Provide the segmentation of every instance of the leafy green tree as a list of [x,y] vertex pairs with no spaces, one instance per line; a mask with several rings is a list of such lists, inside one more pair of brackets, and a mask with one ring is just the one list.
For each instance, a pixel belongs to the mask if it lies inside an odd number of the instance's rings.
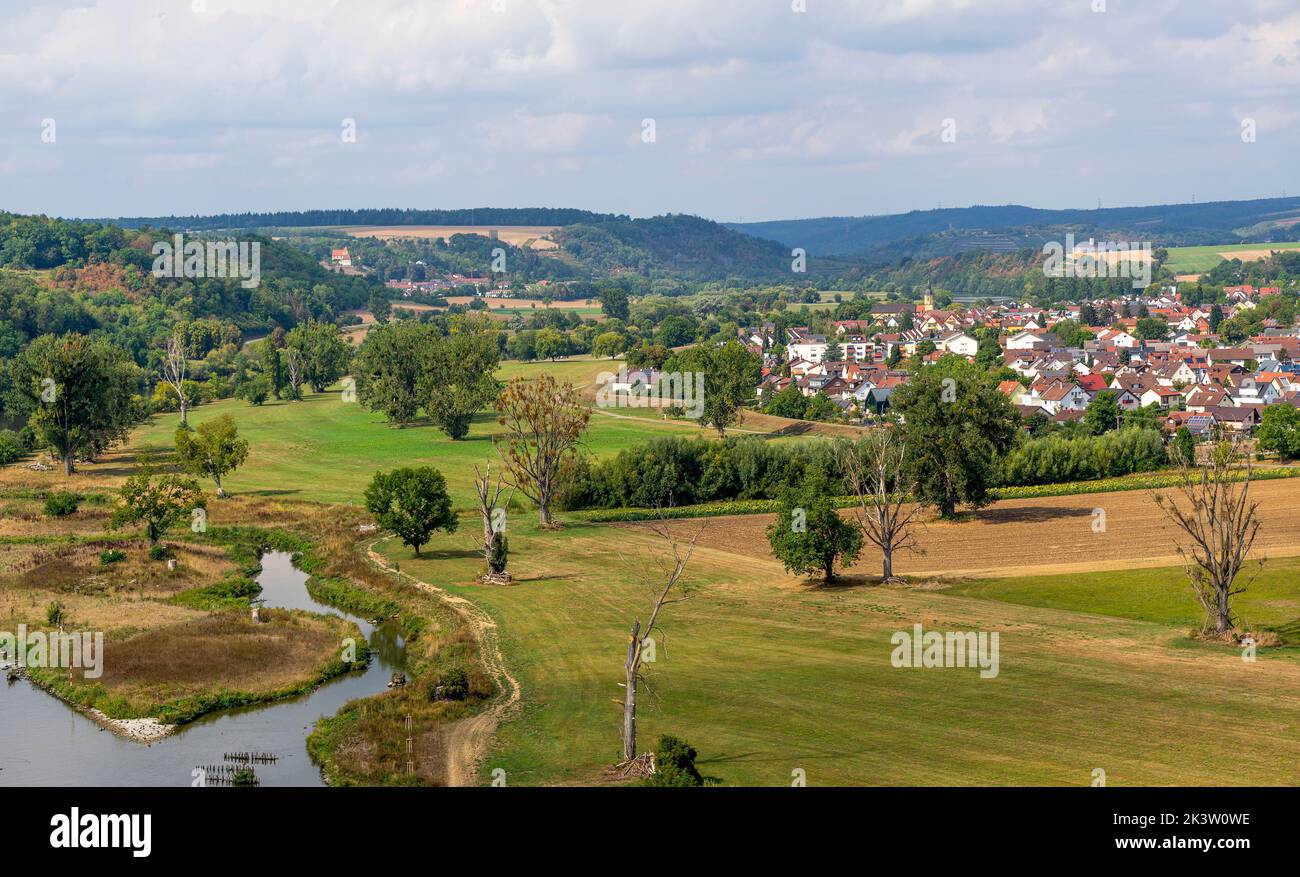
[[335,326],[329,323],[309,322],[292,329],[286,336],[286,346],[299,351],[303,379],[318,393],[322,392],[346,373],[351,353],[350,346],[341,339]]
[[490,328],[484,320],[462,320],[455,324],[450,335],[427,344],[422,353],[418,393],[429,416],[451,439],[458,440],[466,438],[474,413],[488,406],[500,393],[500,383],[493,377],[501,360],[496,330]]
[[167,474],[156,477],[152,465],[145,463],[138,472],[127,479],[120,491],[119,500],[111,515],[109,526],[114,530],[144,522],[150,544],[155,546],[163,534],[199,509],[206,509],[206,498],[196,480],[172,474]]
[[1300,410],[1291,404],[1279,403],[1264,408],[1261,422],[1255,432],[1259,449],[1278,453],[1281,458],[1289,460],[1300,456]]
[[919,500],[937,507],[944,518],[954,518],[958,502],[978,508],[990,502],[989,489],[996,481],[998,458],[1014,445],[1019,429],[1019,416],[1007,397],[998,391],[992,376],[958,356],[943,356],[936,364],[922,369],[910,382],[895,390],[891,400],[892,411],[901,417],[908,451],[907,469],[909,480],[916,480]]
[[1192,464],[1195,460],[1195,446],[1193,437],[1188,429],[1185,427],[1179,427],[1175,434],[1173,442],[1175,448],[1177,452],[1177,459]]
[[60,336],[44,335],[35,339],[11,364],[7,411],[24,417],[41,442],[63,461],[65,474],[71,476],[77,457],[90,459],[126,437],[131,425],[137,421],[142,410],[134,398],[139,385],[139,369],[107,340],[93,339],[77,333]]
[[251,405],[260,406],[270,397],[272,390],[271,380],[262,374],[257,374],[248,377],[237,386],[235,393],[237,397],[248,401]]
[[1118,402],[1118,393],[1110,389],[1097,392],[1084,413],[1084,423],[1089,432],[1093,435],[1101,435],[1107,432],[1118,428],[1122,414],[1122,410]]
[[625,358],[630,368],[645,368],[660,369],[664,366],[672,354],[669,349],[659,344],[644,344],[639,346],[628,348]]
[[802,419],[813,421],[822,421],[830,419],[840,414],[840,410],[830,398],[824,392],[819,392],[807,400],[806,406],[802,415]]
[[610,319],[628,320],[629,315],[629,299],[627,293],[618,286],[609,285],[602,288],[599,295],[602,311]]
[[791,383],[779,392],[773,394],[763,409],[764,413],[792,419],[801,419],[808,406],[808,400],[804,397],[795,384]]
[[779,517],[766,531],[774,556],[782,562],[788,571],[801,576],[821,571],[827,584],[833,580],[836,562],[848,567],[857,559],[863,545],[863,535],[860,529],[842,518],[836,511],[831,500],[831,487],[823,472],[815,471],[802,488],[785,492]]
[[227,413],[216,418],[206,421],[193,430],[182,428],[177,430],[175,437],[178,459],[186,470],[197,476],[212,478],[217,489],[217,498],[224,498],[226,494],[222,485],[222,477],[236,469],[246,461],[249,446],[247,441],[240,438],[233,418]]
[[[742,407],[755,397],[755,391],[761,372],[761,358],[736,340],[720,346],[698,345],[676,353],[665,366],[669,372],[689,373],[703,377],[701,425],[715,427],[720,437],[725,435],[726,429],[739,421]],[[698,378],[693,378],[697,393],[701,393]]]
[[20,459],[26,453],[16,433],[10,430],[0,430],[0,466],[8,465]]
[[1158,318],[1143,316],[1136,321],[1135,336],[1142,340],[1163,340],[1169,335],[1169,327],[1165,321]]
[[627,339],[622,334],[615,332],[605,332],[596,336],[592,345],[592,355],[614,358],[626,348]]
[[392,304],[386,289],[377,288],[369,296],[367,302],[367,308],[374,317],[376,322],[381,325],[388,322],[392,314]]
[[358,400],[372,410],[384,413],[390,422],[403,427],[415,419],[421,405],[422,352],[428,344],[434,343],[435,330],[432,326],[411,321],[401,321],[370,330],[354,358],[352,373],[355,380]]
[[452,509],[444,477],[436,469],[429,467],[411,468],[407,467],[389,473],[377,472],[365,492],[367,507],[380,526],[397,534],[406,545],[413,547],[416,557],[435,531],[442,530],[450,534],[457,529],[458,521]]
[[536,355],[538,359],[548,359],[552,361],[571,354],[571,344],[567,335],[553,328],[548,327],[542,329],[537,332],[535,344]]

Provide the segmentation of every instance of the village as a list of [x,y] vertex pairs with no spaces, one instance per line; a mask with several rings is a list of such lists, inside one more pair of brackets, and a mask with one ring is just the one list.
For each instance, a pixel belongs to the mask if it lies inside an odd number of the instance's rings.
[[[1060,423],[1080,420],[1099,394],[1112,393],[1121,413],[1154,407],[1166,432],[1184,427],[1197,439],[1220,430],[1234,436],[1250,435],[1268,404],[1300,405],[1300,340],[1295,327],[1265,324],[1263,332],[1231,346],[1211,329],[1212,308],[1184,305],[1173,288],[1140,299],[1097,301],[1045,309],[1013,304],[938,310],[930,293],[919,304],[888,302],[873,305],[870,320],[835,321],[829,337],[798,327],[789,328],[784,339],[774,338],[772,325],[743,329],[740,340],[764,358],[763,376],[755,391],[760,404],[793,385],[804,397],[827,396],[847,418],[866,423],[888,413],[892,392],[912,378],[901,362],[931,364],[947,354],[975,362],[981,351],[980,336],[996,336],[998,348],[995,364],[1016,374],[998,384],[1027,422],[1036,416]],[[1279,288],[1243,285],[1224,289],[1231,303],[1221,311],[1226,320],[1280,292]],[[1077,346],[1066,344],[1053,330],[1065,320],[1092,337]],[[1138,321],[1160,320],[1168,327],[1165,339],[1139,338]],[[1107,312],[1118,315],[1106,325],[1089,325],[1082,317]]]

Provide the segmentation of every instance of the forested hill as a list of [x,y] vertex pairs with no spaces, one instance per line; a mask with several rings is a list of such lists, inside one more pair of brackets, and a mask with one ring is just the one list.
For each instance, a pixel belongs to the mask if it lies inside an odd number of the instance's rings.
[[100,220],[129,228],[148,226],[183,230],[284,229],[357,226],[424,225],[557,226],[622,219],[627,217],[567,208],[484,208],[442,210],[402,209],[397,208],[321,210],[181,216],[129,217]]
[[334,210],[205,216],[120,218],[111,222],[125,228],[151,227],[193,231],[251,229],[267,232],[304,232],[309,229],[337,233],[338,228],[367,225],[418,226],[554,226],[559,250],[540,253],[543,262],[549,254],[563,261],[551,271],[537,271],[538,276],[597,278],[633,274],[648,278],[671,277],[699,280],[723,280],[733,277],[751,281],[790,279],[791,259],[789,249],[776,242],[741,233],[704,218],[679,213],[636,219],[627,216],[557,208],[477,208],[460,210]]
[[597,274],[612,275],[626,272],[647,276],[659,274],[721,280],[732,276],[747,279],[789,279],[791,267],[790,252],[780,244],[734,231],[720,224],[694,216],[676,214],[643,219],[611,219],[596,223],[583,223],[558,229],[554,237],[565,252]]
[[1149,240],[1161,247],[1295,239],[1294,223],[1300,222],[1300,197],[1117,208],[1047,210],[1014,205],[940,209],[882,216],[840,217],[728,224],[729,228],[776,241],[790,247],[802,247],[813,255],[863,255],[882,260],[906,256],[938,256],[975,249],[1010,249],[1041,246],[1042,241],[1061,239],[1066,231],[1074,231],[1076,236],[1121,237],[1128,240]]
[[76,332],[105,335],[143,364],[176,322],[203,321],[220,334],[232,327],[241,334],[262,334],[280,326],[287,329],[308,320],[331,321],[347,310],[363,306],[378,282],[372,278],[342,275],[325,270],[309,254],[282,242],[258,235],[243,235],[243,239],[260,243],[260,284],[245,289],[239,277],[176,278],[154,276],[152,246],[156,240],[170,240],[163,231],[127,230],[114,225],[0,213],[0,359],[12,357],[37,335]]

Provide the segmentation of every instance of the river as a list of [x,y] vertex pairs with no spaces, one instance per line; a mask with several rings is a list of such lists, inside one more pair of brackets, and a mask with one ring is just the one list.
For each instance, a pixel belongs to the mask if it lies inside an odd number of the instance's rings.
[[266,606],[337,614],[358,624],[371,647],[373,658],[367,670],[334,678],[310,693],[292,699],[209,715],[185,726],[169,738],[147,745],[120,738],[24,679],[7,684],[0,678],[0,786],[188,786],[195,783],[194,770],[203,765],[222,765],[226,753],[264,753],[276,755],[277,761],[252,765],[261,786],[322,786],[324,778],[307,753],[305,740],[319,717],[336,713],[346,702],[383,691],[394,672],[405,670],[405,643],[391,623],[377,626],[310,597],[305,586],[307,575],[293,567],[289,553],[273,552],[262,556],[262,571],[258,577]]

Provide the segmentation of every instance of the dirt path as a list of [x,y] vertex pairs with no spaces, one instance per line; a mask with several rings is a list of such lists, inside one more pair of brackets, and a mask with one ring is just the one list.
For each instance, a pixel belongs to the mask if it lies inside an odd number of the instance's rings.
[[447,738],[447,785],[452,786],[473,786],[478,784],[479,767],[498,724],[517,707],[521,694],[520,684],[507,668],[500,647],[496,622],[481,608],[472,602],[394,568],[374,548],[382,538],[367,545],[367,554],[371,562],[389,574],[405,579],[422,590],[439,598],[462,616],[472,631],[479,646],[480,658],[486,672],[493,678],[502,694],[493,700],[486,709],[474,716],[457,722],[450,727]]

